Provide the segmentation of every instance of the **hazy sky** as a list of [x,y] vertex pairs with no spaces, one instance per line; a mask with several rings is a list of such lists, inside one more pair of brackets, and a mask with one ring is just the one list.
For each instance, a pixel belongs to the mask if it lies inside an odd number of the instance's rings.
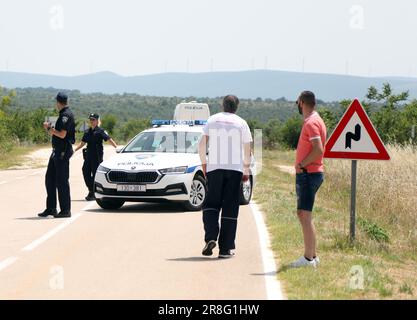
[[73,75],[108,70],[124,75],[134,75],[180,71],[198,72],[231,70],[268,69],[375,76],[385,75],[410,76],[417,77],[417,43],[416,39],[417,23],[417,1],[411,0],[250,0],[49,0],[0,0],[0,70],[66,75]]

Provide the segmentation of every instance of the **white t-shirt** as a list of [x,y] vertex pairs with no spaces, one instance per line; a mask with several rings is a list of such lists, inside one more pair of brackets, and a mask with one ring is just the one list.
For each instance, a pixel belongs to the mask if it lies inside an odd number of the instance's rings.
[[244,158],[243,145],[252,142],[252,136],[248,125],[245,120],[233,113],[221,112],[210,117],[203,129],[204,135],[209,137],[208,149],[207,172],[213,171],[218,169],[233,170],[243,172],[243,162]]

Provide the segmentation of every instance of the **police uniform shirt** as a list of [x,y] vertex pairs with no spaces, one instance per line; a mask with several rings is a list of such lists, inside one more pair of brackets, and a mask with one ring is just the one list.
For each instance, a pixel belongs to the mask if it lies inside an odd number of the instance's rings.
[[54,149],[59,150],[65,150],[70,145],[75,143],[75,120],[72,112],[67,106],[59,112],[59,116],[56,122],[55,127],[57,131],[65,130],[67,132],[66,137],[62,139],[54,135],[52,137],[52,145]]
[[110,137],[106,131],[102,128],[98,127],[94,128],[91,128],[85,132],[83,137],[82,140],[83,142],[87,143],[87,154],[90,156],[97,157],[101,157],[103,154],[103,140],[107,142],[110,138]]

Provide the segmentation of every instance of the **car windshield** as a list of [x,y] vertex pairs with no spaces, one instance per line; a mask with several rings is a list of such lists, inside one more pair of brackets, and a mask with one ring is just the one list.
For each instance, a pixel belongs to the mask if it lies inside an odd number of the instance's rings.
[[133,139],[126,147],[123,152],[151,152],[184,153],[198,153],[198,146],[201,136],[200,132],[155,131],[153,132],[143,132]]

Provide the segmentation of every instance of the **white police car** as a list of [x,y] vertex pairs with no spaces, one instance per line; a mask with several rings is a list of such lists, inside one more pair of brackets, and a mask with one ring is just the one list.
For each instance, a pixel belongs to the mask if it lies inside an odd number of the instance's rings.
[[[117,155],[101,164],[98,169],[95,178],[95,195],[98,205],[105,209],[118,209],[126,202],[153,202],[174,201],[181,202],[187,210],[196,211],[201,210],[206,197],[207,188],[198,152],[198,147],[202,134],[202,130],[205,120],[153,120],[153,127],[140,133],[127,144]],[[252,196],[253,176],[248,181],[242,184],[241,193],[241,204],[248,204]]]

